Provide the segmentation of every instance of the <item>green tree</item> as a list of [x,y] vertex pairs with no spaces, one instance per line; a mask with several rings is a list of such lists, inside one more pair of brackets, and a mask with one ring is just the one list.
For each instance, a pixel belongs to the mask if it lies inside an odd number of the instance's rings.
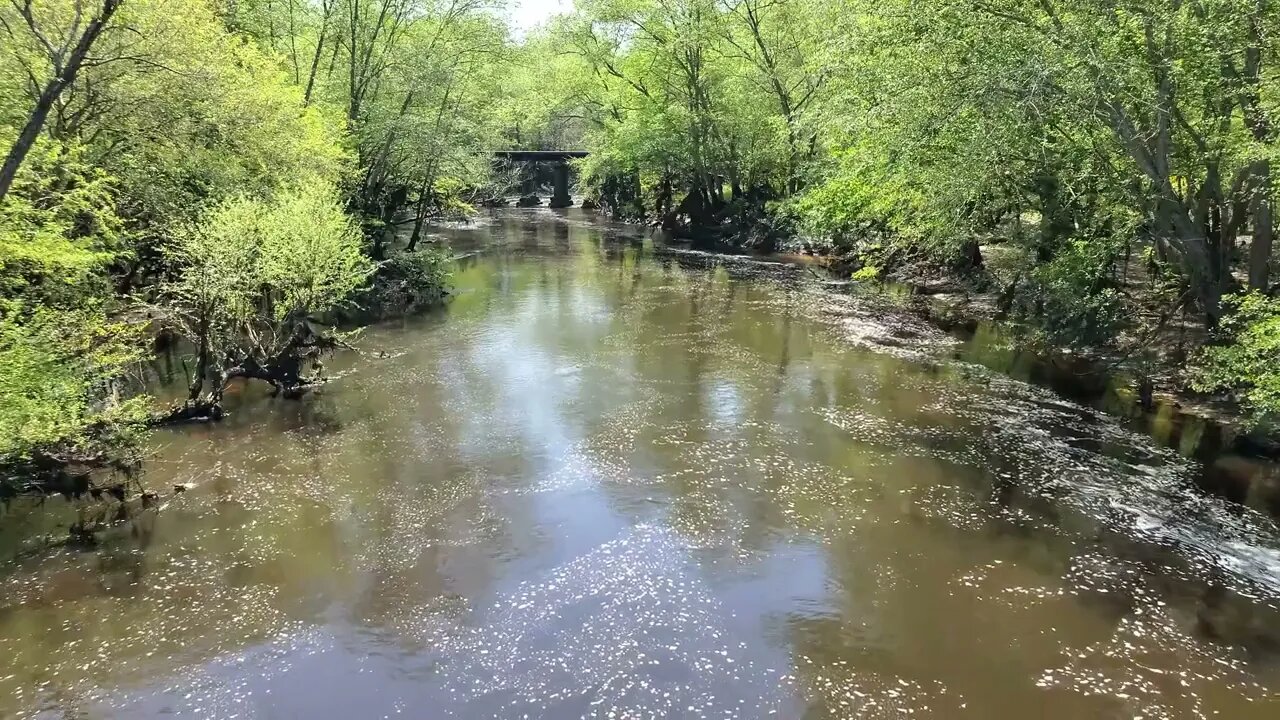
[[179,277],[161,287],[161,313],[195,348],[195,367],[186,404],[174,411],[178,415],[220,415],[222,395],[228,382],[239,377],[262,379],[284,392],[295,392],[315,380],[304,375],[307,363],[342,344],[338,337],[316,327],[325,314],[337,309],[368,281],[376,266],[361,252],[362,237],[327,188],[314,183],[286,190],[270,201],[237,196],[210,209],[199,221],[180,234],[170,249],[170,258],[179,269]]

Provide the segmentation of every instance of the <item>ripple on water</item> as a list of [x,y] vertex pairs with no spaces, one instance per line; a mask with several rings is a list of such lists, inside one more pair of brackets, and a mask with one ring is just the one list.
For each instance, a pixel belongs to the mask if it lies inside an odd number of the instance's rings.
[[0,679],[19,707],[76,708],[87,697],[107,714],[300,717],[430,713],[441,717],[966,717],[976,705],[989,717],[1008,700],[1019,713],[1068,708],[1144,717],[1192,717],[1277,699],[1253,675],[1274,652],[1278,558],[1274,531],[1258,516],[1189,490],[1194,466],[1100,414],[986,370],[943,359],[948,337],[860,299],[802,288],[803,271],[711,254],[679,253],[678,262],[639,268],[625,289],[575,276],[572,263],[490,268],[492,293],[460,298],[445,332],[378,331],[390,354],[301,404],[279,404],[189,436],[155,463],[195,487],[163,513],[154,544],[139,522],[137,552],[85,554],[5,577],[1,652],[25,668]]
[[[1059,399],[1048,391],[1005,379],[989,378],[984,392],[940,383],[928,387],[938,412],[907,420],[886,418],[866,408],[828,407],[814,411],[854,439],[901,457],[915,456],[945,462],[988,479],[994,489],[1045,501],[1038,506],[1054,516],[1043,527],[1053,530],[1062,511],[1081,512],[1107,529],[1175,552],[1202,578],[1224,573],[1247,587],[1241,590],[1280,599],[1280,550],[1271,520],[1253,511],[1198,492],[1193,483],[1194,462],[1155,444],[1150,438],[1125,429],[1112,416]],[[939,504],[956,524],[972,528],[988,513],[974,512],[979,506],[958,496]],[[946,488],[932,487],[926,493],[947,493]],[[1014,510],[1026,520],[1026,507]],[[969,502],[967,507],[954,506],[954,502]],[[943,510],[925,510],[936,515]]]

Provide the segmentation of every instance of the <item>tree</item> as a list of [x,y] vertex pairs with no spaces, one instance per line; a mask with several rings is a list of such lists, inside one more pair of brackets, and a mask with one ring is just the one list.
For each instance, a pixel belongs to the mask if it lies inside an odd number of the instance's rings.
[[[436,27],[445,45],[466,36],[501,51],[505,34],[468,30],[485,19],[479,4],[376,3],[336,0],[314,6],[294,0],[267,0],[216,7],[201,0],[110,0],[93,7],[79,0],[15,0],[0,9],[0,137],[9,139],[0,207],[0,322],[3,326],[0,419],[5,429],[29,426],[0,450],[0,468],[26,473],[35,457],[55,476],[72,460],[114,462],[140,430],[146,395],[126,393],[123,372],[148,350],[147,331],[169,323],[193,341],[195,368],[186,414],[217,410],[224,386],[234,376],[265,380],[287,395],[312,383],[311,364],[320,355],[342,345],[342,337],[320,325],[356,300],[414,305],[442,295],[444,255],[433,252],[379,266],[358,228],[373,224],[343,208],[366,206],[358,189],[381,145],[391,139],[379,170],[390,185],[406,185],[426,176],[433,196],[479,177],[467,161],[487,136],[472,129],[496,74],[469,46],[432,56],[434,75],[398,44]],[[442,119],[430,142],[444,150],[427,159],[409,144],[428,115]],[[424,100],[394,129],[385,112],[406,88]],[[61,340],[64,331],[92,340],[92,347]],[[369,288],[374,271],[385,271],[387,288]],[[354,53],[345,39],[353,36],[344,19],[356,17]],[[350,74],[344,58],[355,64],[356,85],[343,82]],[[438,94],[433,83],[443,78],[452,90]],[[62,342],[65,353],[40,344]],[[348,118],[354,97],[356,124]]]
[[124,0],[103,0],[86,23],[82,0],[75,0],[73,16],[65,33],[54,23],[46,23],[43,18],[37,18],[32,0],[10,0],[21,22],[9,16],[8,12],[0,13],[0,25],[12,41],[20,45],[28,44],[34,39],[42,53],[41,59],[46,67],[37,67],[23,59],[23,68],[33,91],[39,88],[30,111],[0,169],[0,203],[4,200],[22,164],[44,126],[50,111],[66,89],[71,86],[89,58],[90,51]]
[[802,183],[802,165],[813,160],[817,152],[818,135],[816,125],[806,120],[810,110],[817,102],[830,74],[830,67],[824,64],[826,51],[831,41],[821,29],[823,21],[832,19],[817,6],[798,0],[723,0],[730,20],[724,31],[728,55],[746,60],[759,74],[759,82],[767,87],[774,97],[785,125],[788,150],[786,192],[797,193]]
[[91,309],[80,311],[38,310],[31,312],[7,303],[0,307],[0,497],[7,498],[23,490],[46,492],[87,492],[88,480],[76,491],[75,479],[62,470],[68,463],[88,467],[128,465],[146,416],[146,400],[125,393],[124,380],[141,354],[133,330],[107,321]]
[[265,380],[284,393],[294,393],[315,381],[305,375],[307,362],[342,345],[339,337],[316,328],[320,318],[341,306],[370,279],[375,267],[362,253],[359,233],[325,186],[312,184],[286,190],[270,202],[244,197],[232,198],[209,210],[203,218],[180,235],[170,250],[171,260],[181,269],[179,277],[161,287],[162,309],[170,323],[197,349],[187,404],[174,410],[175,416],[220,415],[222,394],[228,382],[239,377]]

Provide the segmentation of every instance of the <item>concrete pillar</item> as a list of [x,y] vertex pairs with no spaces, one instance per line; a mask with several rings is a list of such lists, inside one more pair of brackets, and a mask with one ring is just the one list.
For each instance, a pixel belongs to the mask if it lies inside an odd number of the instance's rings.
[[569,181],[569,167],[567,162],[561,161],[553,165],[554,175],[554,191],[549,206],[553,208],[566,208],[572,206],[572,201],[568,191]]
[[521,177],[522,175],[522,195],[526,196],[535,195],[537,191],[537,162],[524,162],[522,165]]
[[522,163],[522,171],[521,196],[517,202],[517,207],[535,207],[541,205],[541,200],[537,194],[537,174],[538,166],[536,161],[527,161]]

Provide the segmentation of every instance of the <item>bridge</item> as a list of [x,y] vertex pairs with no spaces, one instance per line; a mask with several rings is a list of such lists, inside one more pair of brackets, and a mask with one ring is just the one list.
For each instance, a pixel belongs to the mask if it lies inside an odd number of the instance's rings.
[[537,168],[538,163],[551,163],[553,168],[553,192],[549,205],[553,208],[563,208],[572,206],[572,201],[568,191],[569,183],[569,159],[586,157],[589,153],[584,150],[500,150],[493,153],[494,158],[513,163],[520,162],[526,165],[522,187],[521,205],[533,205],[540,204],[536,196]]

